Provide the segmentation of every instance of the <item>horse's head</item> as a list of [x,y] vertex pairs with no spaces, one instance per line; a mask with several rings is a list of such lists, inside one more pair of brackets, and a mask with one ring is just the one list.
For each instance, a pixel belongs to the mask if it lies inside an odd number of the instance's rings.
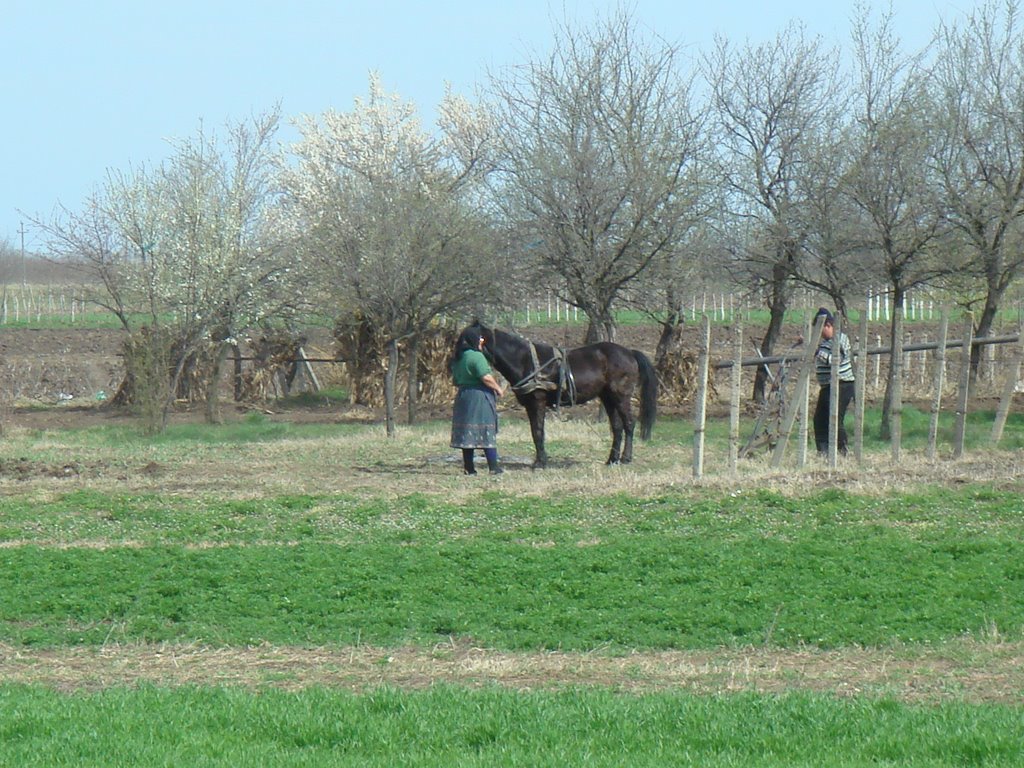
[[495,348],[495,334],[493,329],[485,325],[478,319],[465,329],[462,334],[473,334],[484,339],[484,352],[489,357],[493,356]]

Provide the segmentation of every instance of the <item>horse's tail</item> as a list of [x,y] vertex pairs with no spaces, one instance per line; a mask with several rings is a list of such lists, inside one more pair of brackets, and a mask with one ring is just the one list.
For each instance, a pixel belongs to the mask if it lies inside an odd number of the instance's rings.
[[642,440],[650,440],[657,413],[658,381],[656,371],[647,356],[639,350],[631,350],[638,364],[641,391],[639,416],[641,429],[640,435]]

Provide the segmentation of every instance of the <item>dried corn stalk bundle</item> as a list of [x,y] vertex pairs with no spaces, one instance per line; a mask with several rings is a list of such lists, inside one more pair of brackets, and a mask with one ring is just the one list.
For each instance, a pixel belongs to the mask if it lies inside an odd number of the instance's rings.
[[[659,403],[674,405],[683,405],[691,401],[696,393],[699,363],[696,355],[691,352],[685,353],[678,349],[671,349],[658,362],[656,368],[659,380]],[[714,378],[714,369],[709,371],[708,392],[708,399],[713,401],[717,396]]]
[[[215,356],[220,348],[220,344],[207,342],[186,356],[175,395],[176,399],[192,402],[200,402],[206,399],[214,364]],[[172,361],[179,360],[182,346],[179,342],[172,345],[171,356]]]
[[251,366],[242,374],[239,399],[246,401],[263,400],[287,395],[294,380],[298,369],[297,362],[300,352],[306,341],[305,337],[295,335],[285,331],[266,334],[250,342],[252,362]]
[[[337,324],[335,331],[338,359],[344,361],[352,403],[376,408],[385,407],[384,381],[387,370],[386,338],[358,315]],[[448,369],[448,362],[456,337],[456,331],[443,325],[435,325],[419,337],[416,347],[416,388],[418,401],[427,404],[441,404],[449,401],[455,396]],[[395,393],[396,405],[407,402],[410,345],[407,341],[399,344],[398,376]]]
[[174,370],[171,365],[171,344],[168,333],[161,329],[144,326],[128,335],[123,345],[123,358],[125,362],[125,374],[109,404],[116,406],[123,406],[135,404],[145,400],[154,401],[166,400],[166,391],[172,378]]
[[421,403],[437,405],[451,402],[456,394],[448,366],[458,331],[442,326],[434,326],[419,343],[418,354],[418,396]]
[[334,334],[336,349],[336,357],[344,362],[349,387],[351,403],[371,407],[378,407],[384,403],[384,376],[386,368],[385,339],[367,320],[357,313],[336,323]]

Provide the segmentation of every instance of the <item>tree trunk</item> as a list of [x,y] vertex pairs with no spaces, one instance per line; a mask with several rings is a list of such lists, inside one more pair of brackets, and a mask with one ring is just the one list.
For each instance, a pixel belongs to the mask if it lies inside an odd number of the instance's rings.
[[[1003,291],[990,288],[986,296],[985,304],[979,318],[977,326],[974,330],[975,339],[990,335],[1002,298]],[[973,345],[970,352],[970,361],[971,381],[972,385],[976,382],[979,370],[982,351],[982,345]]]
[[660,323],[661,329],[655,352],[655,369],[663,370],[667,359],[670,352],[675,345],[679,332],[683,325],[682,315],[676,311],[670,311],[665,320]]
[[240,348],[238,344],[232,344],[231,349],[234,359],[233,385],[234,399],[237,402],[241,400],[243,389],[243,380],[242,357]]
[[217,347],[213,357],[209,379],[207,384],[206,397],[205,419],[207,424],[219,424],[224,423],[220,407],[220,400],[219,393],[222,364],[229,347],[221,343]]
[[589,321],[584,343],[589,344],[605,341],[614,341],[615,333],[615,323],[610,306],[587,311]]
[[[773,298],[769,308],[770,316],[768,328],[760,346],[760,353],[763,358],[772,355],[776,342],[781,335],[785,313],[788,307],[788,298],[783,291],[777,290],[773,294]],[[754,378],[753,398],[755,402],[761,403],[765,400],[768,377],[768,371],[764,365],[759,365]]]
[[[879,438],[884,441],[891,440],[891,421],[895,368],[890,361],[882,407],[881,418],[879,428]],[[892,310],[890,322],[890,343],[894,344],[898,321],[897,313],[903,313],[905,294],[905,289],[901,286],[893,286]]]

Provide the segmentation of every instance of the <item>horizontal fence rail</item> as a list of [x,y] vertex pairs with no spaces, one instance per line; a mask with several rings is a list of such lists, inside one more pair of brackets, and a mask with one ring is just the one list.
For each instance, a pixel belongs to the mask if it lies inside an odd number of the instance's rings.
[[[791,352],[780,355],[760,357],[741,358],[740,363],[743,367],[774,364],[798,361],[804,356],[801,352]],[[899,346],[900,352],[931,351],[941,349],[960,348],[964,346],[963,340],[951,340],[942,345],[937,342],[924,342]],[[1020,339],[1018,334],[970,339],[971,347],[995,344],[1017,343]],[[894,351],[892,346],[878,346],[866,349],[865,354],[869,356],[890,354]],[[712,364],[714,369],[731,369],[734,364],[733,358]],[[853,353],[855,358],[859,356],[856,349]]]

